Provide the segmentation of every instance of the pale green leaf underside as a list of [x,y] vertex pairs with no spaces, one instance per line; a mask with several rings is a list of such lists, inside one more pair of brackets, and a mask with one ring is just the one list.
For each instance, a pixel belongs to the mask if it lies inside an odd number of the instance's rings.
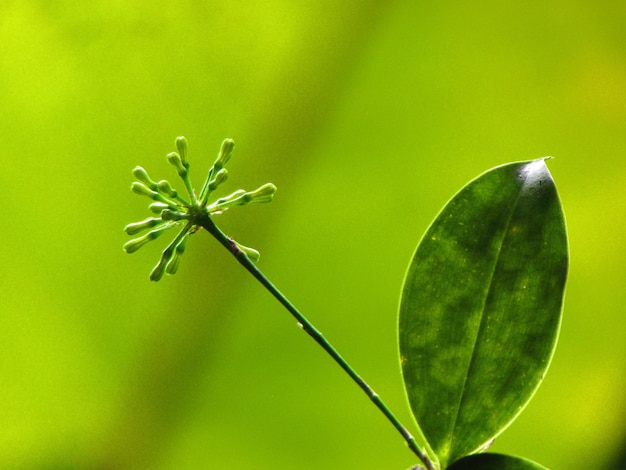
[[403,288],[399,318],[399,343],[403,376],[411,409],[429,445],[443,467],[474,451],[503,430],[520,412],[532,396],[542,379],[556,345],[568,262],[568,252],[564,218],[555,186],[543,159],[534,161],[509,164],[490,170],[469,183],[445,206],[422,239],[409,267]]

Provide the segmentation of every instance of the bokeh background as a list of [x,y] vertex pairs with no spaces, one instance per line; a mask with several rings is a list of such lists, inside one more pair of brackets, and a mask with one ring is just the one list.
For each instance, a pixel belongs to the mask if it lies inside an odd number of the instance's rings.
[[626,443],[625,213],[626,209],[626,5],[612,0],[564,0],[552,2],[266,1],[3,0],[0,4],[0,183],[3,213],[0,234],[0,468],[21,469],[292,469],[405,469],[416,462],[397,433],[339,368],[299,329],[285,311],[206,233],[192,237],[178,274],[152,284],[147,277],[167,240],[161,238],[130,257],[122,251],[124,224],[146,218],[148,201],[129,192],[132,167],[142,164],[154,178],[178,179],[165,159],[179,134],[189,137],[193,176],[199,186],[224,137],[232,137],[237,145],[223,193],[272,181],[280,188],[272,204],[234,209],[218,220],[224,231],[262,253],[259,267],[302,309],[408,425],[412,425],[400,378],[396,342],[396,312],[403,275],[419,239],[440,208],[467,181],[495,165],[547,156],[564,204],[570,237],[571,265],[560,344],[546,380],[524,413],[496,442],[491,450],[525,456],[556,470],[577,468],[616,469]]

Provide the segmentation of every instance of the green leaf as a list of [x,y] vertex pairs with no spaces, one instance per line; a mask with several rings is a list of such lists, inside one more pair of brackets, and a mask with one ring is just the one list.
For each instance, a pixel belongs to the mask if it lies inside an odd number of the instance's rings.
[[492,169],[469,183],[445,206],[422,239],[411,262],[404,282],[399,315],[399,342],[402,371],[410,406],[423,434],[442,467],[478,449],[508,426],[527,404],[542,380],[556,345],[568,264],[568,252],[564,218],[554,183],[543,159],[509,164]]
[[522,458],[499,454],[477,454],[463,458],[449,466],[447,470],[547,470],[546,468],[534,462]]

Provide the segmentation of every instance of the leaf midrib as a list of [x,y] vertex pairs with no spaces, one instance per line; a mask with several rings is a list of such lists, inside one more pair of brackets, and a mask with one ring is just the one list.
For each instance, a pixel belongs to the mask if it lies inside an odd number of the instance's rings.
[[[485,327],[485,317],[484,313],[486,304],[492,289],[494,276],[499,263],[503,245],[508,235],[509,227],[514,214],[517,209],[520,200],[526,186],[526,177],[519,191],[508,217],[503,230],[503,235],[500,241],[489,278],[488,287],[485,291],[481,308],[481,315],[480,324],[476,334],[472,349],[471,356],[464,379],[462,390],[460,395],[453,422],[452,430],[448,444],[448,464],[452,454],[453,444],[461,408],[466,398],[466,386],[470,373],[475,365],[478,340],[481,337]],[[519,167],[518,174],[522,174]]]

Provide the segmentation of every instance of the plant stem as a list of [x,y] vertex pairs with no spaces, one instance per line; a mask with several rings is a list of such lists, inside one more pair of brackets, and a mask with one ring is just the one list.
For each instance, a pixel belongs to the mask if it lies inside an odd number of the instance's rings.
[[318,343],[333,359],[356,383],[403,437],[409,447],[426,466],[427,470],[436,470],[435,464],[430,459],[427,454],[417,443],[415,439],[407,429],[390,410],[380,397],[325,338],[301,312],[280,292],[235,243],[230,237],[226,236],[207,215],[194,222],[203,227],[231,252],[240,264],[262,284],[292,315],[304,331]]

